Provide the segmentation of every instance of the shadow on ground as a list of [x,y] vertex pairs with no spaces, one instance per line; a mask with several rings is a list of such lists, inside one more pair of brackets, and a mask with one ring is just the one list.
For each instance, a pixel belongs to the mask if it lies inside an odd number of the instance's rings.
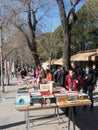
[[[74,115],[75,123],[75,124],[78,128],[80,130],[98,130],[98,106],[94,106],[94,110],[92,112],[90,109],[90,105],[89,107],[88,105],[86,110],[83,110],[83,106],[79,106],[81,107],[76,107],[76,115]],[[62,109],[63,112],[66,110]]]
[[[85,111],[82,110],[82,107],[76,107],[77,113],[74,117],[75,119],[75,124],[78,128],[80,130],[98,130],[98,106],[96,106],[94,107],[94,111],[90,111],[89,107],[89,105]],[[53,115],[47,115],[49,116],[45,115],[41,115],[36,116],[30,116],[31,120],[29,121],[32,122],[32,126],[31,127],[45,126],[52,125],[58,125],[57,117],[56,117]],[[1,126],[0,125],[0,130],[3,129],[11,128],[14,127],[25,124],[25,121],[20,121],[22,122],[15,122],[7,125]],[[36,122],[36,119],[39,123],[38,124],[34,123],[36,124],[33,123]],[[59,115],[62,117],[62,114]]]
[[4,125],[0,126],[0,130],[8,129],[9,128],[14,127],[25,124],[25,121],[20,121],[22,122],[16,122],[6,125]]

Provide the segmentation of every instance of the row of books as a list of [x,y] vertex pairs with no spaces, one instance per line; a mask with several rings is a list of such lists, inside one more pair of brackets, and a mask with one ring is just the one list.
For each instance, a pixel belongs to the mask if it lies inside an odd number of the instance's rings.
[[27,89],[23,90],[25,89],[19,90],[17,91],[15,105],[23,105],[28,104],[34,106],[51,106],[55,104],[59,105],[60,104],[64,104],[68,102],[73,102],[77,101],[84,100],[88,99],[88,95],[86,94],[73,91],[70,92],[65,90],[65,89],[61,87],[56,87],[58,88],[53,88],[52,94],[48,89],[48,91],[44,90],[46,91],[38,90],[38,88],[35,92],[34,90],[32,91]]

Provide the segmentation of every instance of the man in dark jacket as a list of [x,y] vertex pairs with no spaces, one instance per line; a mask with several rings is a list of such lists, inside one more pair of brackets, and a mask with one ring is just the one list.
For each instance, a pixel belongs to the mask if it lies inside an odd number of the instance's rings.
[[93,63],[91,71],[93,76],[93,87],[95,88],[98,75],[98,71],[96,65],[94,64]]
[[60,83],[62,87],[65,87],[65,79],[68,73],[65,69],[66,68],[62,66],[61,68],[60,75],[61,75],[60,79]]
[[[86,93],[88,92],[89,97],[91,101],[91,105],[90,110],[93,111],[93,89],[94,91],[93,84],[94,79],[95,80],[91,70],[91,67],[90,66],[86,66],[85,69],[83,76],[84,82],[83,92]],[[84,106],[84,111],[86,108],[86,106]]]
[[57,67],[59,68],[54,72],[53,78],[55,83],[56,82],[58,85],[61,85],[61,67]]

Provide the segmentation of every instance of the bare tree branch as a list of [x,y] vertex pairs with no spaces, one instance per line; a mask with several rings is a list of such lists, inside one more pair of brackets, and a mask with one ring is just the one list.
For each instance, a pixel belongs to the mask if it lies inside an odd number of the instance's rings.
[[45,12],[44,12],[42,16],[39,16],[41,17],[37,20],[39,23],[40,20],[40,18],[41,20],[43,16],[48,12],[49,8],[49,6]]
[[9,51],[6,55],[3,60],[5,60],[7,57],[9,55],[14,51],[18,49],[23,48],[28,45],[22,45],[17,47],[16,47]]
[[68,14],[67,19],[68,21],[70,17],[72,13],[73,12],[74,13],[76,11],[73,11],[75,7],[76,7],[76,5],[82,0],[77,0],[73,3],[71,0],[71,4],[72,6]]

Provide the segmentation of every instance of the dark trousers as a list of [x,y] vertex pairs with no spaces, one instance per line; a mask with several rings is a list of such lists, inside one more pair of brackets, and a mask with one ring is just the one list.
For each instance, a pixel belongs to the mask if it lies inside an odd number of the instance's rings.
[[83,93],[86,93],[86,95],[88,91],[88,95],[91,101],[91,109],[93,109],[93,103],[94,105],[93,96],[93,88],[89,87],[87,87],[87,86],[83,88]]

